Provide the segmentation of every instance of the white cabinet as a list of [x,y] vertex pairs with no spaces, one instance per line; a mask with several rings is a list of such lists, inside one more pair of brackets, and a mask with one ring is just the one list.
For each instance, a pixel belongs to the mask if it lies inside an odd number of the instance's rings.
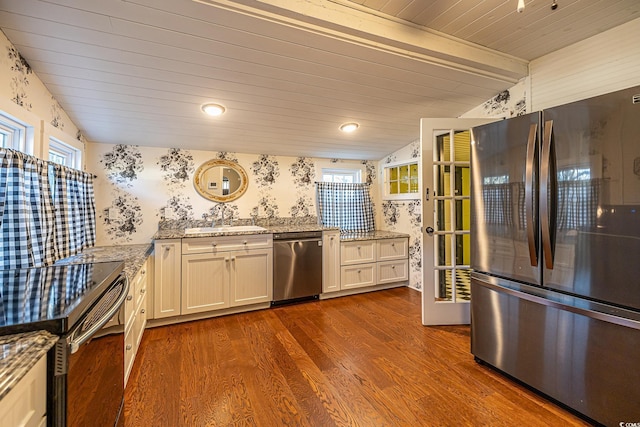
[[46,400],[47,382],[46,378],[47,374],[47,358],[45,353],[36,363],[14,387],[9,393],[0,400],[0,423],[4,426],[36,427],[46,425]]
[[158,319],[180,315],[181,307],[181,239],[172,239],[170,240],[157,240],[154,245],[155,258],[153,300],[153,318]]
[[231,264],[230,287],[231,306],[240,306],[271,301],[273,293],[273,261],[272,248],[266,249],[258,249],[248,250],[244,252],[231,252]]
[[231,261],[228,253],[217,254],[205,253],[203,254],[191,254],[182,256],[183,269],[182,278],[182,301],[181,314],[190,314],[230,307],[229,296],[229,286]]
[[366,263],[371,263],[376,261],[376,240],[365,240],[361,241],[355,241],[343,242],[341,246],[341,265],[350,265]]
[[400,282],[408,280],[408,237],[354,241],[341,242],[340,290],[347,290],[355,288],[363,288]]
[[182,315],[267,302],[272,301],[273,275],[273,254],[271,233],[257,235],[229,236],[185,239],[182,244]]
[[340,235],[339,230],[323,231],[323,293],[332,292],[340,290],[340,273]]
[[125,318],[125,386],[127,382],[146,326],[147,318],[147,291],[149,287],[149,279],[148,281],[150,259],[148,258],[130,283],[129,292],[125,300],[124,312]]

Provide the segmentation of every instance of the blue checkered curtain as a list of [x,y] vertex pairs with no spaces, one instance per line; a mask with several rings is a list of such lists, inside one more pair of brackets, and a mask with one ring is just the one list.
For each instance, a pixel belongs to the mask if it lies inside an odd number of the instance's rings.
[[93,177],[87,173],[55,164],[52,164],[55,187],[53,194],[54,205],[57,213],[55,220],[55,249],[56,259],[62,259],[76,254],[84,248],[93,246],[95,242],[95,232],[96,228]]
[[323,226],[332,227],[339,227],[341,231],[356,232],[367,232],[375,230],[374,213],[373,206],[369,192],[369,184],[318,182],[316,184],[316,191],[318,218]]
[[54,212],[50,191],[50,186],[48,174],[48,163],[34,157],[12,150],[0,149],[0,237],[1,241],[0,250],[0,268],[5,269],[46,265],[54,262],[54,230],[53,226]]

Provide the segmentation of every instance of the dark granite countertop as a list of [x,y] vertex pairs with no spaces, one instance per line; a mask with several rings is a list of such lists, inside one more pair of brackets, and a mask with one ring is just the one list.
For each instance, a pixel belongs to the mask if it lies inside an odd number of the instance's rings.
[[19,334],[0,336],[0,399],[4,398],[37,362],[40,358],[45,356],[49,349],[54,346],[58,339],[57,336],[45,331],[36,331]]

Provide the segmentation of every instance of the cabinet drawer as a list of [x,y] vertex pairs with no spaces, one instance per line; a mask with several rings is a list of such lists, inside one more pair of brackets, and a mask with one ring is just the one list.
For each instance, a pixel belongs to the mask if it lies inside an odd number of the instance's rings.
[[341,253],[341,265],[349,265],[363,263],[371,263],[376,261],[376,240],[367,240],[365,241],[342,242],[340,251]]
[[377,261],[384,261],[398,259],[403,259],[408,258],[408,238],[398,238],[396,239],[385,239],[377,241]]
[[134,289],[134,293],[135,305],[138,306],[145,295],[147,291],[147,286],[148,282],[147,277],[148,264],[146,261],[136,276],[135,284]]
[[242,250],[268,248],[272,248],[272,234],[252,234],[254,235],[231,236],[188,238],[182,240],[182,254],[213,253],[236,250]]
[[376,284],[376,263],[370,263],[366,264],[362,264],[350,266],[345,266],[341,267],[341,289],[345,289],[372,286]]
[[377,275],[378,283],[390,283],[408,280],[408,260],[387,261],[377,263]]

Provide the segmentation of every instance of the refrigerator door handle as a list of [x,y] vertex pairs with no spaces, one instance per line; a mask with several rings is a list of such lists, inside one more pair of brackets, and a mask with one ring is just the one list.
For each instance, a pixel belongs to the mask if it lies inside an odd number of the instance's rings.
[[553,152],[553,120],[549,120],[544,122],[544,133],[541,154],[540,181],[540,198],[539,202],[540,206],[540,219],[543,249],[545,265],[546,269],[553,269],[554,258],[553,250],[553,240],[552,227],[555,228],[555,223],[554,219],[550,217],[550,211],[555,213],[555,209],[550,208],[550,204],[555,204],[553,191],[555,187],[551,181],[554,177],[555,171],[550,170],[555,168],[555,162],[552,158]]
[[538,128],[538,124],[531,124],[528,136],[525,175],[525,218],[527,233],[527,237],[530,260],[530,264],[534,267],[538,265],[538,244],[537,229],[534,225],[534,190],[533,186],[534,176],[534,163],[536,147],[536,139]]

